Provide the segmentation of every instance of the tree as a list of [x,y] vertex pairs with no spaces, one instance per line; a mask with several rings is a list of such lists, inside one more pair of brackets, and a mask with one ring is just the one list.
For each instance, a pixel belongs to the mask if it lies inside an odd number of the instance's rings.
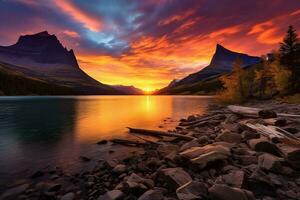
[[286,66],[291,72],[292,73],[290,79],[291,82],[290,93],[299,92],[300,90],[300,84],[298,80],[298,78],[300,75],[300,44],[298,36],[296,31],[293,26],[289,26],[288,30],[284,39],[282,43],[280,43],[280,52],[281,60],[280,58],[281,64],[282,64]]
[[255,82],[257,87],[258,95],[259,98],[268,98],[272,97],[276,90],[276,84],[274,79],[274,75],[270,66],[270,62],[263,56],[261,60],[262,60],[260,66],[255,71]]
[[244,69],[242,68],[243,64],[242,60],[239,57],[233,64],[232,74],[222,76],[220,79],[223,84],[223,88],[225,89],[217,94],[217,99],[222,102],[225,103],[240,103],[244,101],[246,96],[247,96],[247,85],[244,78],[246,73]]

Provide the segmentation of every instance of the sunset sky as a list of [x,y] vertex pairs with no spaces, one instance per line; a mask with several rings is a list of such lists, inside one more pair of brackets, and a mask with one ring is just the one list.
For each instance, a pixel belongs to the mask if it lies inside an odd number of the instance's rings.
[[232,50],[259,56],[277,48],[287,28],[291,23],[300,32],[300,0],[165,0],[0,0],[0,45],[10,45],[16,42],[20,35],[35,33],[46,30],[51,34],[55,34],[66,47],[74,49],[81,68],[94,78],[104,83],[113,84],[133,85],[143,89],[153,90],[165,86],[174,78],[181,78],[191,73],[198,71],[203,67],[208,64],[215,49],[215,44],[219,43]]

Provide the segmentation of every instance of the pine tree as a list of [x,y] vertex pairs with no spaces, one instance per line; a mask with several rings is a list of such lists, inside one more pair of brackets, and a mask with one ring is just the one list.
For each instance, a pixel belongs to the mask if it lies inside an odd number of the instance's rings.
[[290,78],[291,84],[289,85],[291,85],[289,93],[299,92],[300,90],[300,84],[298,80],[300,76],[300,42],[296,31],[293,26],[289,26],[288,30],[285,36],[283,41],[280,45],[281,63],[282,64],[286,66],[291,72],[292,73]]

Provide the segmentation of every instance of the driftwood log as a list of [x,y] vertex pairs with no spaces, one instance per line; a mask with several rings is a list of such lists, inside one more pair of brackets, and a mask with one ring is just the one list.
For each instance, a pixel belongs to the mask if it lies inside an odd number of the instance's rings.
[[194,137],[180,134],[174,133],[165,132],[161,131],[154,130],[144,129],[133,128],[127,127],[128,128],[130,133],[140,134],[145,135],[157,137],[158,136],[162,136],[173,137],[184,140],[188,140],[187,141],[195,139]]
[[[239,106],[231,105],[227,107],[231,112],[244,116],[249,117],[259,117],[259,112],[263,111],[263,109],[249,107]],[[285,117],[300,118],[300,115],[289,114],[285,113],[277,113],[277,116],[280,117]]]
[[281,142],[286,144],[295,146],[300,147],[300,139],[295,136],[292,134],[278,127],[269,125],[270,126],[266,126],[261,124],[255,124],[245,123],[244,125],[266,137],[270,139],[270,140],[274,140],[275,139],[281,141]]
[[134,147],[143,146],[147,143],[142,142],[129,140],[123,139],[112,139],[111,142],[113,143],[122,145],[127,146],[132,146]]

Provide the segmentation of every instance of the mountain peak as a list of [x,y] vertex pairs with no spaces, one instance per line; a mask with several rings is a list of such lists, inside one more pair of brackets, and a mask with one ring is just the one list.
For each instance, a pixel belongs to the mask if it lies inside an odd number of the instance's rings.
[[35,34],[25,35],[20,36],[16,44],[7,47],[7,53],[11,53],[20,55],[22,57],[28,58],[37,61],[38,63],[51,64],[64,64],[68,66],[75,67],[79,68],[76,58],[72,49],[68,50],[65,48],[54,34],[50,35],[47,31],[43,31]]
[[41,36],[42,37],[49,36],[51,35],[47,32],[49,31],[44,31],[31,35],[34,36]]

